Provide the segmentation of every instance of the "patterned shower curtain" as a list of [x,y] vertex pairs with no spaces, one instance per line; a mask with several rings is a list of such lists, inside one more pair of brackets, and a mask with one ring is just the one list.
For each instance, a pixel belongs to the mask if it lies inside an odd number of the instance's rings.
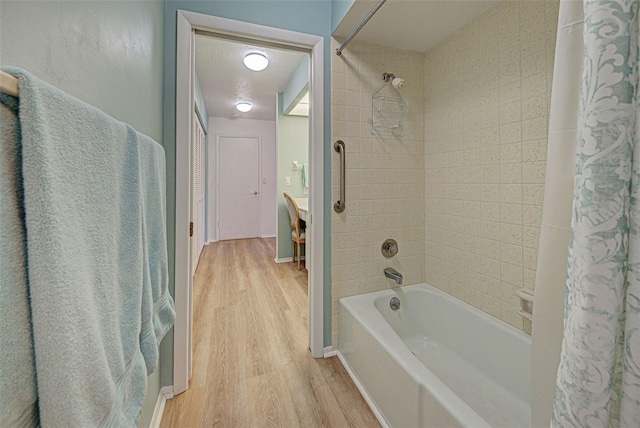
[[640,37],[638,17],[640,0],[621,0],[601,1],[586,0],[584,4],[584,65],[579,118],[571,245],[569,249],[567,280],[565,294],[565,317],[564,336],[558,373],[552,422],[552,427],[640,427],[640,117],[638,64]]

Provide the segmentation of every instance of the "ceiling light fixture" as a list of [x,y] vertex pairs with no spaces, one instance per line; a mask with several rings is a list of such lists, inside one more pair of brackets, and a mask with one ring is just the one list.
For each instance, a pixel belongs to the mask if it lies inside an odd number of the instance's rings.
[[246,102],[243,102],[236,104],[236,109],[241,112],[245,113],[250,111],[252,109],[252,105],[250,103]]
[[263,55],[258,53],[248,53],[244,58],[244,62],[245,66],[251,70],[256,71],[261,71],[268,67],[269,62],[267,58]]

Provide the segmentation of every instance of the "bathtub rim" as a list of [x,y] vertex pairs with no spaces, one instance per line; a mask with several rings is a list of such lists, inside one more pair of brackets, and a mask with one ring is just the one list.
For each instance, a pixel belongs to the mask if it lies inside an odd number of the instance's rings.
[[[491,428],[491,425],[439,378],[415,356],[379,310],[371,311],[379,299],[391,298],[407,291],[418,290],[436,295],[462,307],[466,310],[481,317],[495,327],[506,331],[531,344],[530,336],[514,327],[447,293],[427,283],[422,283],[401,287],[396,287],[380,291],[345,297],[339,299],[339,311],[343,307],[349,311],[356,322],[360,323],[387,352],[396,363],[412,377],[435,398],[446,411],[464,427],[483,428]],[[339,345],[337,351],[341,362],[376,416],[380,414],[384,421],[384,417],[375,404],[375,400],[369,396],[358,377],[349,365],[347,356],[342,352]],[[376,326],[382,329],[375,333],[363,323],[363,318],[371,320],[372,316]]]

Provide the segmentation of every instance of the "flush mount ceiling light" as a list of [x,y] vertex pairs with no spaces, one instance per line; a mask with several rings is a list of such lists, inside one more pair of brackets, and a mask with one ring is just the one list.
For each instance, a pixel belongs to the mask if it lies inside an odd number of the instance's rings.
[[245,102],[241,102],[241,103],[236,104],[236,109],[241,112],[246,113],[244,112],[248,112],[252,109],[252,105],[249,103]]
[[267,67],[269,63],[268,59],[264,55],[257,53],[248,53],[244,58],[244,62],[245,66],[251,70],[256,71],[262,71]]

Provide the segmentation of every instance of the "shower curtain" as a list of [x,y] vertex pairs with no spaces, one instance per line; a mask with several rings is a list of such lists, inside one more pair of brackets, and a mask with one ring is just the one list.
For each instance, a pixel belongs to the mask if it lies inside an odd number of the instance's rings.
[[571,237],[572,199],[574,185],[577,130],[583,61],[583,21],[584,15],[582,1],[560,1],[559,8],[550,112],[545,189],[535,288],[535,305],[533,313],[531,376],[532,394],[532,428],[549,428],[551,419],[557,372],[559,364],[563,333],[564,291],[566,280],[567,253]]
[[564,336],[557,379],[552,421],[553,427],[640,427],[640,122],[638,52],[639,47],[638,14],[640,0],[617,0],[599,1],[589,0],[584,2],[584,59],[578,128],[571,243],[569,249],[565,295]]

